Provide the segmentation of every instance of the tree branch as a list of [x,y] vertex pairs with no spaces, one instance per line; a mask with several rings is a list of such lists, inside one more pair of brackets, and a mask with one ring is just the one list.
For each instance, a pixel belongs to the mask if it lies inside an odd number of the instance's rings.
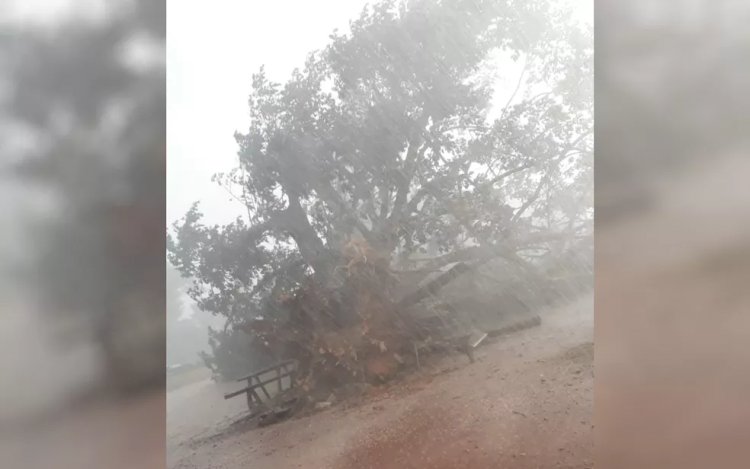
[[254,244],[254,240],[255,240],[261,236],[267,231],[273,228],[283,216],[284,212],[275,212],[264,221],[251,226],[248,229],[245,233],[245,236],[249,244]]
[[391,214],[388,218],[388,224],[395,224],[402,216],[404,207],[407,202],[408,194],[414,174],[416,170],[418,160],[422,158],[429,145],[423,145],[420,149],[416,143],[411,143],[409,147],[404,165],[404,169],[406,174],[402,174],[398,186],[396,197]]
[[568,238],[575,235],[567,232],[543,232],[539,233],[535,233],[525,236],[523,240],[517,240],[511,239],[500,244],[480,246],[472,246],[454,251],[445,255],[423,260],[423,265],[417,270],[434,270],[451,263],[463,261],[468,262],[472,261],[482,263],[499,257],[503,257],[511,261],[526,264],[518,255],[517,252],[542,243]]
[[343,199],[329,183],[323,183],[318,186],[318,194],[325,200],[334,205],[339,209],[344,212],[344,217],[354,225],[361,233],[367,239],[371,236],[371,232],[364,224],[361,219],[357,216],[355,212]]
[[488,184],[493,185],[503,179],[511,175],[533,167],[533,164],[525,164],[513,169],[507,171],[498,175],[492,179]]
[[517,94],[521,86],[523,79],[528,67],[528,60],[525,56],[524,61],[524,65],[519,76],[516,86],[513,92],[505,105],[502,109],[501,118],[505,116],[508,108]]
[[422,185],[422,186],[407,204],[406,208],[404,212],[407,216],[414,212],[417,208],[420,202],[430,193],[432,188],[434,184],[434,181],[430,181]]
[[263,276],[258,281],[254,286],[250,294],[251,297],[257,294],[271,281],[283,275],[295,268],[303,267],[305,263],[303,259],[292,259],[284,262],[282,265]]
[[385,220],[388,216],[390,201],[390,189],[385,187],[384,188],[385,184],[379,187],[380,203],[380,212],[379,217],[381,221]]
[[539,198],[543,186],[549,179],[548,175],[543,176],[537,186],[535,191],[531,197],[521,206],[511,218],[511,222],[516,222],[524,212],[530,208],[533,203]]

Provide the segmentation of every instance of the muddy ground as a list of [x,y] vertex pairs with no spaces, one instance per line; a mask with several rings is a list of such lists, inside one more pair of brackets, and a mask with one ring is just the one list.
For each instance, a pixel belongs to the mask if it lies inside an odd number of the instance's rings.
[[262,428],[254,428],[241,418],[245,411],[243,398],[223,401],[221,394],[226,388],[204,380],[175,390],[167,394],[167,461],[170,469],[298,468],[321,469],[376,468],[381,469],[438,468],[593,468],[593,298],[588,296],[568,305],[542,312],[542,326],[513,333],[480,348],[477,363],[469,364],[466,356],[456,355],[430,361],[423,369],[392,384],[375,388],[356,402],[340,403],[325,411]]

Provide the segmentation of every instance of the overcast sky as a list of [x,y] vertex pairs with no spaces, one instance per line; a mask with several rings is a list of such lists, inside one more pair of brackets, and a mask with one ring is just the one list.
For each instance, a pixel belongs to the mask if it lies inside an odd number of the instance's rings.
[[250,92],[251,76],[264,64],[270,79],[283,82],[295,67],[301,66],[308,52],[325,46],[334,28],[345,29],[350,19],[355,18],[367,2],[363,0],[290,0],[256,1],[218,0],[210,2],[191,0],[169,0],[167,26],[168,105],[168,174],[167,183],[168,223],[180,217],[196,199],[200,201],[208,222],[228,222],[241,213],[238,202],[229,202],[229,195],[209,180],[212,174],[231,169],[236,163],[237,146],[233,136],[235,130],[244,133],[249,125],[247,101]]
[[[181,217],[194,201],[199,200],[208,223],[226,223],[242,213],[241,206],[210,180],[212,174],[231,169],[236,163],[237,146],[233,136],[235,130],[244,133],[249,125],[247,99],[250,92],[251,75],[264,65],[271,80],[284,82],[294,68],[302,65],[307,54],[326,45],[333,29],[347,30],[349,20],[354,19],[368,2],[364,0],[290,0],[260,1],[216,0],[209,3],[195,0],[169,0],[167,25],[168,147],[167,209],[169,223]],[[592,0],[570,0],[580,5],[581,17],[592,17]],[[508,77],[508,85],[512,87],[517,77]]]

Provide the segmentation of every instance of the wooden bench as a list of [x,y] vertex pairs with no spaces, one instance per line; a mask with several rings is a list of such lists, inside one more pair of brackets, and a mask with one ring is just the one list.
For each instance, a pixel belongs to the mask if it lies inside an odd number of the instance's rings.
[[[235,381],[239,382],[246,381],[247,385],[242,389],[225,394],[223,399],[229,399],[245,393],[248,407],[252,415],[272,411],[290,397],[293,392],[299,362],[295,360],[286,360],[256,371]],[[271,375],[265,378],[262,375]],[[261,398],[261,393],[265,398]]]

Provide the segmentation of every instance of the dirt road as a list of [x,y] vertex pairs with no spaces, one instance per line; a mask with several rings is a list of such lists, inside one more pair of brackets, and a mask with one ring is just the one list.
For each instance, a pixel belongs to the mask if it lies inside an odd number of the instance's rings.
[[[339,405],[314,415],[288,421],[262,429],[243,429],[241,424],[228,425],[244,403],[229,404],[220,400],[221,390],[204,381],[168,394],[168,466],[173,469],[200,468],[255,468],[363,469],[456,468],[593,468],[593,343],[593,298],[588,296],[571,305],[543,312],[543,326],[512,334],[479,349],[477,363],[468,365],[464,356],[447,357],[428,365],[421,372],[400,383],[379,388],[355,406]],[[207,438],[223,429],[223,434]]]

